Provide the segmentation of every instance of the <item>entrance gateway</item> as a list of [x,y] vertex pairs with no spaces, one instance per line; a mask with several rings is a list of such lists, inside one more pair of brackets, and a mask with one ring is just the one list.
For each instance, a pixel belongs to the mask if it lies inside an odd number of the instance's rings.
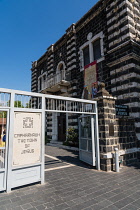
[[[0,88],[0,191],[5,191],[10,192],[12,188],[13,188],[37,182],[44,183],[44,141],[45,137],[46,113],[60,113],[58,121],[64,125],[67,118],[66,115],[71,114],[78,114],[79,118],[79,159],[96,167],[96,169],[100,170],[99,142],[98,131],[97,101],[93,101],[59,96],[35,93]],[[63,138],[63,131],[59,133],[59,137]]]

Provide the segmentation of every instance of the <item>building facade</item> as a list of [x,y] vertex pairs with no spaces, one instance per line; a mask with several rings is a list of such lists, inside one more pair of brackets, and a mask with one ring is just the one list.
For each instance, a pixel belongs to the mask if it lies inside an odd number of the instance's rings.
[[[125,105],[129,107],[129,117],[125,117],[131,122],[124,131],[127,132],[128,127],[133,127],[132,132],[136,134],[135,139],[137,138],[137,143],[134,147],[139,147],[140,137],[140,4],[139,0],[118,0],[114,1],[110,0],[100,0],[76,23],[71,25],[66,31],[64,35],[54,44],[47,48],[47,50],[37,61],[33,62],[31,71],[32,73],[32,78],[31,91],[72,97],[79,98],[93,99],[98,97],[98,88],[100,83],[105,83],[105,88],[112,97],[116,97],[115,102],[118,105]],[[48,135],[52,140],[65,139],[65,130],[71,126],[77,128],[78,116],[75,115],[67,116],[55,114],[47,114],[47,131]],[[59,133],[59,124],[64,132]],[[121,122],[120,130],[123,125]]]

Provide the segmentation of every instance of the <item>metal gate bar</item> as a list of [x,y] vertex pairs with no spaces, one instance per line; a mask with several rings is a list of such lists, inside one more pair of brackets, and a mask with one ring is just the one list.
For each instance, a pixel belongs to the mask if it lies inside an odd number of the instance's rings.
[[0,147],[0,169],[5,167],[5,147]]

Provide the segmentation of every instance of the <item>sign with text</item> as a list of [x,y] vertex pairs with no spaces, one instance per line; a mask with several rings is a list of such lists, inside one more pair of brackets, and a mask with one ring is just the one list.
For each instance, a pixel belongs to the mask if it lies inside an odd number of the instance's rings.
[[15,112],[14,117],[14,132],[13,151],[13,166],[20,166],[37,163],[41,161],[41,113],[31,113],[19,112]]
[[115,105],[116,111],[116,115],[119,116],[129,116],[129,107],[126,105]]

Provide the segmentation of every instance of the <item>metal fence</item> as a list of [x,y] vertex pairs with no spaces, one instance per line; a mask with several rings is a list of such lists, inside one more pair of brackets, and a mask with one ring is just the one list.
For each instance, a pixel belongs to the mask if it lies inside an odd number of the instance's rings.
[[[88,100],[59,96],[44,94],[27,92],[23,91],[13,90],[0,88],[0,111],[7,111],[8,115],[7,116],[7,135],[6,144],[0,145],[0,176],[2,177],[0,182],[0,186],[2,185],[1,183],[5,183],[3,187],[4,188],[0,187],[0,192],[3,189],[10,191],[14,187],[34,182],[37,180],[28,179],[27,183],[23,182],[22,184],[18,181],[15,185],[15,178],[18,174],[24,170],[24,174],[26,172],[29,176],[29,172],[28,168],[30,169],[34,167],[36,169],[37,167],[37,173],[40,173],[40,179],[41,183],[44,183],[44,148],[45,130],[46,112],[54,112],[73,113],[77,113],[81,115],[85,114],[88,115],[95,116],[95,125],[97,129],[96,136],[97,136],[96,149],[96,168],[98,169],[100,168],[99,157],[99,152],[98,129],[98,125],[97,106],[97,102]],[[42,124],[41,129],[42,129],[41,152],[41,159],[40,163],[21,167],[12,167],[13,150],[14,146],[13,144],[14,132],[14,114],[18,112],[19,113],[41,113],[42,118],[41,119]],[[28,178],[28,176],[25,177]],[[7,189],[6,188],[7,185]]]
[[[45,104],[43,104],[45,111],[60,112],[80,113],[91,114],[95,114],[97,110],[97,105],[96,101],[93,101],[81,99],[66,97],[64,97],[52,95],[34,93],[30,93],[30,95],[29,96],[29,92],[19,91],[14,91],[14,108],[27,109],[42,109],[42,96],[45,100]],[[7,92],[0,92],[0,107],[9,108],[11,107],[11,94],[9,89],[9,93]],[[5,91],[8,91],[6,88]],[[2,90],[1,88],[0,91]]]

